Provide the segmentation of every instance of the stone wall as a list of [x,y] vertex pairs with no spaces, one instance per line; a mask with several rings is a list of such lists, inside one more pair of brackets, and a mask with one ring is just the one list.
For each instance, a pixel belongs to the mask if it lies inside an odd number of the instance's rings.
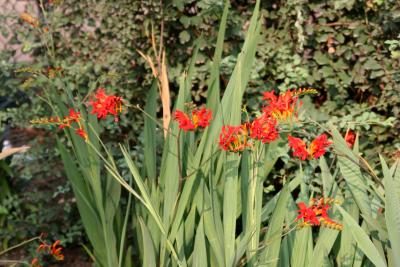
[[15,37],[14,33],[16,28],[22,25],[18,22],[20,13],[26,12],[35,16],[38,16],[39,12],[39,9],[36,1],[22,0],[0,0],[0,22],[1,20],[0,29],[0,51],[9,50],[15,50],[16,52],[13,58],[10,59],[11,61],[16,62],[32,61],[32,57],[28,54],[22,53],[22,45],[18,44],[13,44],[11,40]]

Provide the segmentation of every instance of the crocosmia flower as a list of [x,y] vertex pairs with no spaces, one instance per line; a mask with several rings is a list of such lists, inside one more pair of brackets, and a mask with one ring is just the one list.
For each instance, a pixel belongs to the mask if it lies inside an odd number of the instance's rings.
[[60,240],[56,240],[50,247],[50,253],[56,260],[60,261],[64,260],[64,255],[62,253],[62,247],[58,244],[60,244]]
[[88,136],[85,130],[84,129],[82,121],[83,119],[80,113],[80,112],[73,110],[75,109],[70,109],[69,112],[69,116],[64,116],[63,120],[59,117],[41,118],[29,121],[33,124],[50,125],[55,125],[59,127],[59,129],[70,128],[74,130],[75,130],[76,135],[77,134],[83,138],[84,138],[86,142],[88,140]]
[[343,226],[331,219],[328,214],[328,210],[332,207],[327,203],[339,203],[335,200],[330,198],[326,199],[322,198],[316,202],[314,198],[308,207],[304,202],[300,202],[297,204],[299,208],[298,215],[295,220],[296,221],[303,220],[298,226],[300,227],[309,226],[321,226],[335,229],[342,230]]
[[196,109],[192,111],[192,120],[195,128],[200,127],[205,128],[209,125],[212,118],[212,111],[203,107],[204,108],[198,109]]
[[289,147],[292,148],[293,152],[293,156],[296,157],[301,158],[299,159],[304,160],[308,157],[309,153],[308,153],[306,144],[303,140],[299,138],[293,137],[289,135],[288,138],[289,143]]
[[[60,245],[60,240],[58,240],[51,244],[51,245],[44,241],[41,242],[36,251],[39,253],[43,253],[48,254],[54,257],[57,261],[61,261],[64,260],[64,256],[62,253],[62,249],[63,249]],[[38,263],[38,259],[36,257],[32,262]]]
[[80,136],[84,139],[86,140],[88,139],[88,135],[85,130],[81,129],[83,128],[79,128],[75,130],[75,133]]
[[246,125],[235,126],[231,126],[227,125],[229,126],[223,126],[219,137],[219,144],[221,148],[222,149],[227,151],[236,152],[242,151],[246,148],[252,146],[251,142],[249,142],[248,137],[248,130]]
[[293,117],[293,116],[297,116],[297,111],[299,107],[298,100],[298,96],[293,93],[293,92],[289,90],[284,93],[276,96],[274,91],[269,92],[265,92],[263,99],[269,103],[263,108],[263,112],[271,115],[280,121],[284,121],[289,119]]
[[81,118],[80,112],[76,112],[74,109],[70,109],[69,111],[69,115],[64,117],[63,121],[60,125],[59,128],[62,129],[66,127],[70,127],[72,122],[78,123],[80,123],[79,122]]
[[355,142],[356,136],[354,132],[350,130],[348,131],[347,131],[344,138],[346,142],[348,147],[351,148],[352,148]]
[[187,114],[182,111],[177,109],[174,113],[173,115],[173,119],[179,123],[179,128],[185,131],[192,131],[200,127],[201,128],[205,128],[209,125],[212,118],[212,111],[203,107],[204,108],[198,109],[194,109],[191,113],[191,117]]
[[195,129],[193,122],[187,114],[180,110],[176,110],[173,117],[174,119],[174,120],[178,121],[179,125],[179,128],[185,131],[191,131]]
[[327,147],[332,144],[332,142],[328,140],[326,135],[322,134],[316,138],[310,143],[309,148],[307,148],[306,144],[302,139],[291,136],[290,135],[288,136],[289,146],[293,151],[293,156],[296,157],[300,158],[302,160],[309,159],[318,158],[325,154],[326,152]]
[[277,139],[278,138],[277,121],[274,117],[269,116],[265,113],[259,117],[255,119],[250,123],[248,124],[250,133],[250,137],[254,139],[261,140],[262,143],[269,143]]
[[286,92],[276,96],[274,91],[266,92],[265,91],[263,99],[269,103],[263,108],[263,112],[271,115],[280,121],[285,121],[298,116],[298,110],[302,103],[298,99],[299,95],[309,94],[313,94],[317,93],[317,90],[310,88],[302,88],[295,90],[287,90]]
[[304,202],[300,202],[297,204],[299,209],[298,212],[299,213],[296,219],[296,221],[300,220],[301,218],[303,221],[304,225],[320,225],[320,222],[318,218],[316,213],[312,207],[307,207],[307,206]]
[[114,115],[114,119],[117,123],[119,121],[118,114],[122,112],[122,98],[114,95],[107,95],[104,88],[99,88],[96,92],[92,100],[88,102],[90,106],[92,106],[91,114],[96,114],[98,119],[104,119],[109,115]]

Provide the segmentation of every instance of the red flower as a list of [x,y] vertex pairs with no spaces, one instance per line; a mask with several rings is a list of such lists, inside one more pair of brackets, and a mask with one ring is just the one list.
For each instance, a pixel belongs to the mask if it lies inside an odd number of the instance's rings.
[[288,137],[289,145],[293,150],[293,155],[294,157],[298,157],[302,160],[304,160],[309,156],[306,145],[304,141],[300,139],[289,135]]
[[298,209],[299,214],[296,219],[295,221],[297,221],[301,219],[303,219],[303,222],[307,225],[320,225],[320,221],[318,220],[317,215],[312,207],[307,207],[305,203],[304,202],[300,202],[298,203],[299,211]]
[[355,140],[356,136],[354,132],[350,130],[349,129],[346,133],[344,138],[349,148],[352,148],[355,142]]
[[277,96],[275,95],[274,91],[269,92],[265,92],[263,99],[268,101],[268,105],[263,108],[263,112],[271,115],[278,120],[283,121],[293,117],[293,116],[297,116],[297,110],[302,103],[298,104],[298,96],[295,91],[288,90],[284,93]]
[[331,219],[327,213],[331,206],[326,203],[336,203],[337,201],[333,199],[327,199],[321,198],[316,204],[313,198],[309,207],[303,202],[298,203],[299,210],[298,211],[299,215],[296,217],[295,222],[303,218],[303,222],[298,226],[317,226],[319,225],[339,230],[342,230],[343,226],[336,222]]
[[73,121],[71,122],[76,122],[78,123],[81,117],[80,112],[77,112],[72,109],[70,109],[69,112],[69,117],[68,115],[69,120]]
[[242,151],[246,148],[251,146],[252,145],[248,140],[248,133],[247,126],[245,125],[235,126],[231,126],[227,125],[229,126],[223,126],[219,137],[219,144],[221,148],[222,149],[228,151],[235,152]]
[[72,109],[69,110],[69,115],[64,117],[64,118],[62,122],[59,126],[60,129],[62,129],[66,127],[70,127],[72,122],[74,122],[79,123],[81,118],[80,112],[77,112]]
[[[60,240],[56,240],[52,245],[47,244],[45,241],[42,241],[40,245],[38,246],[37,251],[38,253],[43,252],[47,254],[52,255],[56,260],[60,261],[64,260],[64,256],[62,253],[62,247],[58,244],[60,244]],[[32,261],[32,266],[39,267],[40,267],[38,258],[34,258]]]
[[326,150],[326,148],[332,144],[332,142],[328,140],[326,134],[322,134],[314,139],[311,143],[309,149],[309,156],[312,158],[318,158],[325,154]]
[[100,119],[105,119],[109,113],[110,114],[112,115],[116,118],[114,119],[117,123],[118,119],[119,121],[118,114],[122,112],[122,98],[114,95],[109,95],[105,94],[105,89],[103,88],[99,88],[96,92],[94,96],[94,100],[89,101],[89,105],[91,105],[92,109],[91,114],[97,114],[97,118]]
[[195,128],[200,127],[205,128],[209,125],[212,118],[212,111],[203,107],[204,108],[193,110],[192,113],[192,118]]
[[262,143],[268,143],[273,141],[277,139],[278,137],[278,132],[276,128],[277,124],[277,123],[276,119],[264,113],[263,115],[253,120],[253,121],[249,126],[250,136],[251,138],[261,140]]
[[64,260],[64,255],[62,253],[62,248],[63,247],[59,246],[60,242],[60,240],[56,240],[51,246],[50,249],[50,253],[56,260],[60,261]]
[[327,135],[323,134],[314,139],[311,143],[308,149],[304,141],[298,138],[292,137],[293,136],[288,136],[289,145],[293,150],[293,156],[298,157],[302,160],[315,158],[315,159],[320,157],[326,153],[326,148],[330,145],[333,143],[327,139]]
[[81,129],[83,128],[79,128],[75,130],[75,133],[80,136],[86,140],[88,140],[88,135],[85,130]]
[[185,131],[191,131],[195,129],[195,127],[191,120],[187,114],[180,110],[176,110],[174,113],[174,120],[178,121],[179,125],[179,128]]
[[173,118],[175,120],[179,123],[179,128],[185,131],[192,131],[198,128],[198,127],[205,128],[209,125],[212,118],[212,111],[203,107],[204,108],[192,110],[191,117],[187,114],[182,111],[177,109],[174,113]]

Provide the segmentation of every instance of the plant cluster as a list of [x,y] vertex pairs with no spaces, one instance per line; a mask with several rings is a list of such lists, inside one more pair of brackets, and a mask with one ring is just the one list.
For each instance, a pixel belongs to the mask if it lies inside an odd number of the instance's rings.
[[[33,124],[56,126],[64,131],[65,135],[57,135],[57,148],[73,191],[88,241],[87,249],[97,266],[133,266],[136,255],[144,266],[287,266],[360,265],[395,266],[400,263],[399,255],[392,252],[400,249],[398,224],[400,169],[398,160],[389,168],[381,156],[379,164],[371,165],[360,155],[360,139],[347,122],[356,116],[337,124],[342,135],[332,123],[336,118],[314,118],[320,115],[305,97],[302,105],[299,96],[317,92],[313,89],[282,90],[304,79],[321,86],[320,95],[334,96],[336,92],[353,84],[365,84],[369,81],[349,80],[347,72],[355,60],[349,52],[338,53],[340,46],[329,34],[315,47],[328,49],[328,58],[318,57],[317,73],[310,79],[309,72],[314,65],[307,65],[307,52],[314,27],[338,27],[323,19],[313,26],[303,18],[308,9],[314,19],[331,16],[321,11],[325,6],[342,14],[356,3],[309,4],[305,7],[291,3],[260,8],[260,1],[256,2],[253,15],[246,26],[246,38],[239,54],[225,57],[224,42],[228,21],[228,0],[224,7],[214,53],[207,68],[203,66],[205,49],[200,37],[195,43],[190,63],[184,70],[171,68],[176,93],[173,118],[177,123],[164,124],[158,120],[157,90],[162,91],[159,77],[141,76],[144,87],[150,87],[145,107],[129,104],[133,98],[133,93],[120,93],[122,86],[110,78],[111,67],[106,66],[107,75],[101,75],[102,65],[98,63],[104,54],[95,47],[67,44],[76,57],[59,62],[57,58],[65,52],[57,40],[62,31],[56,31],[59,21],[50,16],[42,4],[43,21],[23,13],[21,19],[39,33],[47,66],[38,70],[26,69],[26,84],[39,90],[37,96],[46,103],[43,113],[52,117],[32,120]],[[281,29],[283,21],[276,14],[289,14],[290,20],[295,16],[296,42],[286,42],[289,30],[277,35],[285,45],[266,44],[279,51],[275,56],[259,45],[266,32]],[[129,141],[115,146],[108,137],[123,131],[129,133],[141,130],[144,145],[142,159]],[[244,99],[245,90],[252,96],[270,73],[276,76],[275,82],[282,93],[271,91],[263,93],[264,106],[257,111],[258,96]],[[215,3],[205,0],[197,2],[172,3],[180,12],[194,15]],[[396,80],[385,81],[390,75],[379,75],[376,63],[353,51],[360,60],[363,68],[388,85],[396,85]],[[121,113],[125,107],[143,113],[143,123],[125,129],[132,112]],[[204,107],[187,107],[195,98],[201,83],[207,96]],[[57,243],[41,243],[43,250],[61,260],[62,255]],[[113,8],[104,10],[107,4],[99,5],[97,14],[112,12],[131,1],[122,1]],[[180,23],[191,27],[196,25],[196,16],[182,16]],[[179,36],[180,43],[187,43],[193,37],[186,28]],[[266,31],[261,12],[277,23]],[[289,60],[294,46],[297,54],[291,64],[274,64],[282,60]],[[346,37],[334,37],[350,43],[356,37],[350,29]],[[81,17],[73,27],[82,38],[80,28],[86,21]],[[79,71],[81,61],[90,62],[90,71]],[[346,95],[338,94],[336,108],[345,104]],[[81,8],[88,4],[82,3],[71,10],[75,12],[89,12]],[[256,70],[269,61],[274,62],[271,69]],[[389,70],[387,59],[381,58],[384,72]],[[177,48],[170,58],[187,53]],[[361,118],[359,125],[370,125],[369,118]],[[56,15],[59,10],[51,2],[49,7]],[[106,94],[104,87],[112,88],[115,94]],[[77,64],[69,68],[65,62],[69,60]],[[382,128],[393,125],[389,118],[387,124],[381,123]],[[243,102],[250,103],[251,111],[243,107]],[[368,27],[360,27],[360,32],[368,33]],[[106,61],[121,62],[110,56]],[[96,24],[93,14],[87,18]],[[92,34],[108,35],[100,30]],[[164,139],[156,140],[162,131]],[[92,40],[91,34],[86,34],[87,40]],[[326,153],[331,146],[334,153]],[[390,93],[390,99],[399,100]],[[161,30],[162,39],[167,34]],[[290,148],[293,156],[287,156]]]

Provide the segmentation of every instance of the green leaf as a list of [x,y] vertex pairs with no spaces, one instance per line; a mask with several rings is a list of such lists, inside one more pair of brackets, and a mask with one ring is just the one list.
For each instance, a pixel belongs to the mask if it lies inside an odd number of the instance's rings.
[[206,246],[204,235],[203,217],[202,217],[199,222],[198,228],[197,229],[194,247],[193,263],[192,267],[199,267],[208,266]]
[[[147,98],[145,109],[146,113],[150,116],[145,115],[144,122],[144,162],[146,169],[147,176],[151,179],[156,179],[157,162],[156,161],[156,124],[154,119],[156,119],[157,97],[158,92],[157,87],[157,82],[158,81],[154,80],[151,88]],[[148,117],[151,116],[152,118]]]
[[311,258],[313,250],[312,243],[312,236],[311,227],[304,227],[306,228],[298,229],[296,230],[292,254],[291,257],[291,266],[294,267],[300,267],[309,266],[312,262],[312,258]]
[[236,222],[237,190],[238,192],[238,174],[237,174],[239,158],[237,154],[229,154],[225,166],[225,181],[224,185],[223,210],[223,220],[224,238],[225,256],[225,260],[226,266],[232,266],[235,258],[235,244]]
[[210,78],[208,82],[207,99],[207,106],[211,109],[215,111],[217,109],[217,105],[220,101],[220,66],[223,48],[228,12],[230,4],[229,0],[226,0],[219,28],[216,46],[213,59],[212,67],[210,73]]
[[181,32],[180,31],[179,38],[181,44],[184,44],[190,40],[190,34],[188,33],[189,32],[185,30]]
[[370,70],[378,70],[382,69],[381,65],[376,60],[372,58],[370,58],[363,64],[365,65],[363,65],[365,69]]
[[286,211],[287,213],[287,206],[288,200],[290,193],[289,185],[290,184],[286,183],[281,191],[276,205],[269,224],[268,230],[265,236],[264,241],[265,249],[261,253],[261,262],[265,263],[269,262],[268,266],[273,267],[277,266],[280,251],[281,241],[280,237],[283,231],[283,227]]
[[103,229],[92,198],[92,192],[88,188],[82,175],[80,174],[76,165],[70,156],[64,145],[57,139],[57,144],[64,166],[68,178],[72,186],[77,203],[78,209],[87,235],[94,249],[96,260],[101,263],[107,262],[105,258],[107,254],[106,251],[106,247],[104,242]]
[[385,194],[385,215],[389,238],[392,251],[394,251],[393,255],[393,259],[395,263],[395,266],[400,266],[400,254],[395,252],[400,250],[400,200],[399,196],[396,191],[396,185],[394,181],[387,165],[385,161],[381,155],[380,157],[381,163],[384,176]]
[[357,243],[357,245],[369,260],[373,263],[378,267],[383,267],[387,266],[384,259],[383,260],[378,251],[373,244],[366,233],[350,215],[342,208],[339,205],[338,208],[343,217],[344,223],[344,227],[349,227],[351,234]]
[[141,266],[151,267],[155,267],[157,266],[156,261],[156,256],[154,250],[154,245],[149,232],[146,226],[146,225],[140,217],[139,220],[142,235],[144,252],[143,253],[143,265]]
[[316,51],[314,55],[314,58],[316,62],[320,65],[324,65],[329,64],[330,61],[329,58],[328,54],[323,55],[321,51]]
[[333,136],[334,146],[336,152],[338,156],[338,161],[340,170],[355,200],[355,201],[362,212],[363,217],[366,218],[368,223],[377,227],[379,227],[373,222],[375,222],[372,218],[372,214],[371,210],[370,203],[368,196],[367,184],[364,177],[362,176],[360,168],[357,163],[359,162],[359,158],[349,149],[345,141],[339,132],[331,124],[330,128]]

